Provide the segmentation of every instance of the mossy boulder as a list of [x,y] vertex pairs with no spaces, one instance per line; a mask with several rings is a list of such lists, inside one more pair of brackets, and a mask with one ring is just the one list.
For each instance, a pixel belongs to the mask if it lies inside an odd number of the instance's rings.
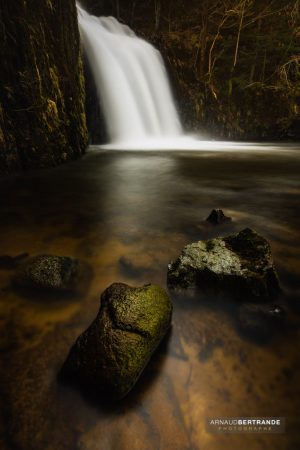
[[106,399],[119,399],[125,396],[133,387],[149,360],[152,354],[165,335],[171,324],[172,306],[170,299],[164,290],[158,286],[151,284],[136,288],[120,283],[114,283],[104,291],[101,297],[101,306],[97,317],[85,332],[79,336],[72,348],[60,372],[60,377],[80,385],[85,389],[90,389]]
[[79,261],[71,257],[50,255],[39,255],[28,258],[23,264],[22,263],[16,273],[15,280],[15,284],[20,287],[30,288],[51,291],[67,291],[74,290],[79,276]]
[[220,237],[204,241],[199,241],[186,246],[176,261],[169,264],[168,271],[168,283],[169,287],[190,288],[199,288],[203,289],[210,288],[229,292],[240,299],[247,298],[262,300],[275,297],[279,290],[279,282],[272,258],[270,246],[267,240],[251,229],[247,228],[237,234],[225,237]]

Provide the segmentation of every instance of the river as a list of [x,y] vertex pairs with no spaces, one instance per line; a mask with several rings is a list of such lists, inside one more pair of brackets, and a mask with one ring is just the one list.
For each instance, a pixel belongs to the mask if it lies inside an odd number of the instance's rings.
[[[225,450],[293,450],[300,447],[299,337],[300,247],[300,152],[296,145],[236,145],[222,152],[220,148],[197,151],[117,151],[94,147],[81,160],[58,167],[3,178],[0,182],[1,190],[1,254],[15,256],[25,252],[31,255],[43,253],[74,256],[84,262],[88,268],[81,293],[70,298],[20,294],[11,283],[15,271],[4,266],[0,268],[1,292],[0,302],[1,408],[0,447],[4,449],[46,450]],[[166,286],[167,265],[188,242],[238,231],[249,226],[270,240],[283,291],[278,301],[287,311],[288,326],[262,343],[242,334],[237,326],[231,305],[218,301],[174,299],[174,313],[171,333],[154,356],[133,391],[118,405],[104,406],[96,399],[88,399],[75,389],[62,386],[55,377],[76,337],[88,326],[98,312],[100,293],[114,281],[120,281],[136,286],[151,282]],[[286,417],[287,432],[279,435],[255,434],[211,434],[206,431],[206,418],[232,416]],[[204,221],[213,208],[221,208],[233,221],[213,228]]]

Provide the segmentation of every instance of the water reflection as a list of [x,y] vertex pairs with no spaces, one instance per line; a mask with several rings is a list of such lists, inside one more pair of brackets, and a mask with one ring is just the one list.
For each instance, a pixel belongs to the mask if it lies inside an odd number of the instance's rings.
[[[94,271],[80,297],[53,302],[43,297],[31,299],[20,295],[10,286],[14,268],[0,267],[1,294],[0,303],[0,321],[3,331],[0,345],[3,362],[0,367],[1,389],[4,395],[1,407],[5,431],[1,432],[1,448],[106,450],[115,449],[152,450],[163,449],[189,450],[260,449],[295,449],[299,442],[299,351],[296,344],[299,337],[299,258],[300,251],[299,230],[300,154],[288,147],[261,153],[257,151],[199,152],[120,152],[96,151],[88,153],[82,160],[54,169],[7,178],[0,181],[1,195],[1,255],[51,253],[78,257]],[[80,393],[57,384],[56,375],[74,339],[87,327],[98,311],[100,294],[112,281],[123,281],[133,285],[155,282],[165,286],[167,263],[177,256],[183,246],[191,241],[237,231],[247,226],[252,227],[269,239],[284,289],[283,301],[288,311],[289,328],[283,333],[272,337],[268,343],[260,344],[240,334],[236,326],[233,305],[208,297],[202,299],[174,298],[175,306],[172,333],[167,347],[161,349],[128,399],[111,411],[103,410],[82,397]],[[288,432],[283,436],[252,435],[212,436],[205,431],[205,418],[213,416],[260,415],[287,416]],[[231,222],[215,228],[204,221],[211,209],[220,207],[233,218]]]

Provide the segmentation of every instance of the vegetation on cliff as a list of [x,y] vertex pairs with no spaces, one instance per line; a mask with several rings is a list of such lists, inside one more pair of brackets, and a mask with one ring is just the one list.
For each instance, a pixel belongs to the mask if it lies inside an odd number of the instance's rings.
[[0,1],[1,75],[0,113],[0,171],[4,172],[24,168],[51,166],[79,156],[84,152],[87,140],[87,135],[84,105],[84,86],[75,0],[62,1],[58,0],[16,0],[12,2]]
[[112,14],[132,26],[135,31],[154,43],[162,52],[168,65],[180,111],[187,128],[193,130],[199,128],[216,136],[234,138],[300,138],[300,0],[263,0],[259,2],[252,0],[164,0],[142,0],[138,2],[134,0],[85,0],[85,4],[93,12],[98,15]]

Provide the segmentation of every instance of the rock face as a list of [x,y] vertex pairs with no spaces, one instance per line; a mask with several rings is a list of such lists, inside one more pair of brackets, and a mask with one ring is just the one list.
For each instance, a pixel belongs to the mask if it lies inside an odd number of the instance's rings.
[[79,337],[72,348],[66,361],[63,366],[60,374],[63,379],[72,381],[79,384],[84,388],[92,389],[96,393],[110,399],[118,399],[123,397],[131,390],[150,358],[152,354],[166,333],[171,324],[172,306],[171,301],[164,290],[158,286],[152,285],[136,288],[120,283],[115,283],[105,290],[101,297],[101,306],[97,317],[87,330]]
[[76,279],[78,275],[79,263],[76,259],[52,255],[38,255],[27,260],[20,266],[15,278],[16,284],[21,287],[26,287],[51,291],[66,291],[73,290],[75,285]]
[[85,104],[84,85],[75,0],[55,0],[25,1],[17,0],[13,2],[1,2],[0,8],[1,70],[0,114],[0,172],[8,172],[26,168],[53,166],[67,160],[77,158],[83,153],[87,143],[87,133],[85,115]]
[[273,263],[269,242],[254,231],[247,228],[235,235],[203,241],[196,242],[186,246],[177,260],[169,264],[168,275],[168,283],[169,287],[192,288],[198,287],[202,289],[213,288],[227,291],[241,299],[243,297],[261,300],[271,298],[279,292],[279,284],[277,274]]

